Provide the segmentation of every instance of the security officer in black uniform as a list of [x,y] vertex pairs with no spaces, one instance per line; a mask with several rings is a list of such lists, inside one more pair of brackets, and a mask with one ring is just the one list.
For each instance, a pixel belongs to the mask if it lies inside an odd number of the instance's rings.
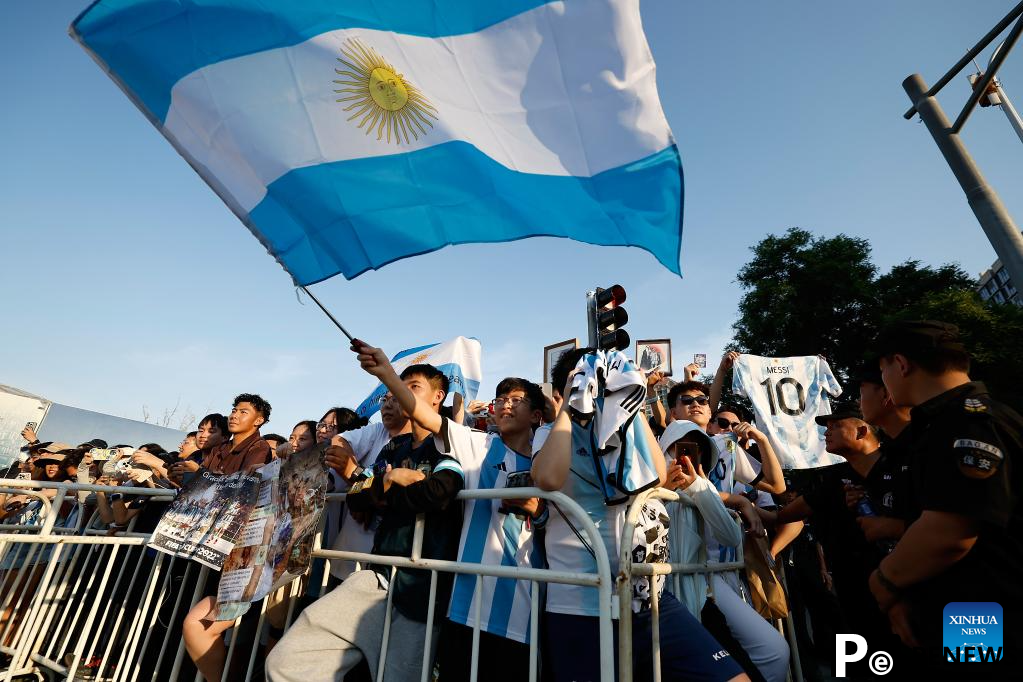
[[[1002,661],[968,668],[978,679],[1009,677],[1008,661],[1019,661],[1023,653],[1023,630],[1018,608],[1023,601],[1023,527],[1018,496],[1023,484],[1023,419],[1011,409],[993,400],[982,383],[969,380],[970,359],[954,325],[930,321],[895,323],[878,334],[874,347],[885,384],[896,404],[911,406],[910,442],[912,489],[906,530],[893,551],[870,577],[869,586],[881,609],[887,613],[894,632],[915,651],[914,668],[918,674],[962,679],[965,671],[958,663],[944,662],[943,641],[944,609],[951,602],[996,602],[1004,608]],[[962,645],[984,639],[963,637]],[[907,674],[905,663],[897,677]]]
[[876,360],[862,367],[856,379],[859,384],[859,406],[863,420],[881,432],[880,457],[870,469],[863,484],[846,487],[846,502],[851,508],[868,512],[858,514],[856,520],[867,541],[875,543],[883,556],[889,554],[905,530],[906,506],[910,487],[909,472],[910,408],[895,404],[884,385]]

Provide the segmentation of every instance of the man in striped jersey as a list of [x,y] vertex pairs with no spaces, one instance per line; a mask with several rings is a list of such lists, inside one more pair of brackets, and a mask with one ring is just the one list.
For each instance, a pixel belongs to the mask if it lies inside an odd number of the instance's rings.
[[[480,599],[480,618],[479,679],[518,682],[529,678],[529,657],[531,582],[506,578],[484,577],[477,591],[475,575],[461,574],[456,576],[439,656],[441,673],[445,682],[470,680],[470,656],[477,603]],[[457,459],[463,467],[466,490],[530,486],[531,444],[534,429],[539,426],[544,406],[544,396],[538,385],[521,378],[506,378],[497,385],[493,415],[499,434],[472,430],[445,417],[436,439],[438,450]],[[469,500],[465,504],[459,552],[459,561],[488,565],[544,567],[542,547],[534,544],[534,529],[544,523],[548,512],[537,497],[523,500]]]
[[[380,379],[414,423],[414,428],[433,433],[436,450],[459,461],[466,490],[504,488],[512,481],[521,484],[530,470],[533,428],[539,426],[544,405],[543,393],[535,383],[511,377],[498,384],[493,414],[500,435],[477,431],[440,416],[434,406],[409,389],[393,371],[382,352],[362,345],[359,356],[364,369]],[[506,578],[484,577],[477,594],[475,576],[460,573],[454,581],[449,612],[441,642],[440,662],[445,682],[470,679],[470,655],[477,600],[481,600],[479,667],[478,679],[520,681],[529,677],[530,583]],[[533,526],[547,516],[538,499],[523,500],[472,500],[465,503],[458,557],[459,561],[489,565],[543,567],[543,554],[533,547]]]

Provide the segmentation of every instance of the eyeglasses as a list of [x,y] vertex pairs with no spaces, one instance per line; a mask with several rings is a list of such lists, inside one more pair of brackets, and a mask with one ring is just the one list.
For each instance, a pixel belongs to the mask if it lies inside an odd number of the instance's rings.
[[397,402],[397,397],[390,393],[387,393],[380,398],[380,403],[382,404],[390,402]]
[[500,408],[507,404],[510,407],[514,409],[520,404],[527,400],[522,396],[512,396],[510,397],[499,397],[494,400],[494,405],[496,408]]
[[336,428],[336,424],[334,424],[323,422],[319,422],[316,426],[316,431],[327,430],[331,430]]
[[715,420],[719,428],[727,430],[728,429],[732,429],[740,424],[742,422],[730,422],[727,418],[719,417]]
[[682,404],[688,406],[695,402],[700,405],[707,405],[709,402],[709,397],[704,395],[698,396],[680,396],[677,402]]

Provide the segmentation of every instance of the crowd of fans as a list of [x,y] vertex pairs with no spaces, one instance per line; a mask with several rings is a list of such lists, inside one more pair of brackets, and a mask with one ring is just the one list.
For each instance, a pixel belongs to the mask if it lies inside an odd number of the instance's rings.
[[[721,385],[737,354],[726,353],[710,386],[698,381],[694,365],[661,402],[656,390],[661,374],[644,375],[651,416],[631,420],[617,452],[663,487],[687,497],[688,505],[648,504],[634,538],[621,537],[629,495],[614,500],[594,463],[606,452],[597,446],[589,414],[574,408],[570,397],[592,349],[568,351],[553,369],[552,391],[513,376],[499,382],[493,400],[444,407],[449,387],[447,377],[431,365],[413,365],[396,375],[384,352],[358,340],[351,345],[363,369],[388,388],[373,424],[346,408],[331,408],[319,419],[296,423],[288,436],[261,433],[272,407],[259,395],[239,394],[228,416],[210,413],[171,453],[152,443],[140,445],[42,443],[26,428],[27,458],[6,477],[176,489],[202,469],[225,474],[249,470],[311,447],[322,447],[334,490],[348,493],[344,504],[328,505],[322,540],[327,549],[410,557],[417,515],[425,516],[421,557],[594,574],[597,558],[589,540],[562,509],[540,498],[456,501],[462,490],[531,486],[564,493],[578,503],[598,528],[615,576],[622,543],[631,543],[637,561],[733,562],[739,544],[786,571],[788,606],[807,679],[820,679],[834,662],[835,633],[855,633],[866,637],[870,651],[887,650],[899,667],[942,673],[942,608],[949,602],[1023,603],[1023,590],[1013,574],[1023,563],[1018,493],[1023,420],[969,378],[969,355],[950,324],[920,322],[898,324],[878,334],[874,355],[855,379],[859,395],[818,418],[829,451],[846,462],[814,470],[784,470],[770,440],[742,406],[721,403]],[[427,641],[435,674],[444,682],[470,679],[473,630],[479,612],[479,680],[528,680],[530,581],[441,573],[434,590],[427,570],[372,565],[358,572],[353,562],[331,560],[327,577],[316,563],[309,584],[330,587],[320,599],[302,599],[297,619],[286,632],[272,626],[264,671],[271,682],[363,679],[377,670],[385,618],[391,625],[384,680],[420,680]],[[633,586],[633,678],[650,680],[658,663],[664,680],[784,680],[791,666],[790,646],[762,610],[751,605],[750,587],[734,572],[721,571],[684,579],[678,595],[671,581],[636,579]],[[594,588],[550,582],[541,593],[541,680],[599,680],[598,633],[600,612]],[[224,632],[234,623],[208,620],[216,581],[183,621],[183,637],[190,657],[207,680],[220,680],[225,664]],[[112,532],[151,532],[169,501],[104,492],[76,494],[84,510],[96,509]],[[659,592],[660,663],[652,660],[651,596]],[[32,502],[22,494],[0,499],[6,524]],[[1023,645],[1018,625],[1006,623],[1005,650]],[[438,617],[427,634],[431,594]],[[849,676],[871,677],[865,662]]]

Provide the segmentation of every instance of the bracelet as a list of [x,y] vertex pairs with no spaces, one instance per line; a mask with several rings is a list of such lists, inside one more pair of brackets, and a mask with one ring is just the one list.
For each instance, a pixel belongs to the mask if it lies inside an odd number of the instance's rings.
[[878,581],[884,589],[894,596],[898,596],[902,593],[902,589],[897,586],[888,578],[884,574],[881,569],[880,564],[876,570]]

